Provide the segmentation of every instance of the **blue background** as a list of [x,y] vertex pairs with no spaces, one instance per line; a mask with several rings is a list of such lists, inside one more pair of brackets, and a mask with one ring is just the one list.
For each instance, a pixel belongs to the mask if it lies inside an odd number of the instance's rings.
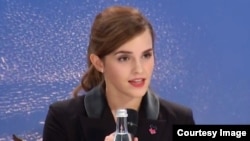
[[250,8],[250,0],[232,1],[212,0],[208,1],[194,0],[165,0],[160,1],[150,0],[146,1],[124,0],[71,0],[66,1],[58,0],[49,1],[27,0],[0,0],[0,141],[10,140],[13,133],[26,140],[41,140],[43,126],[48,107],[52,102],[70,98],[71,92],[78,83],[83,72],[86,68],[86,49],[89,31],[95,15],[104,8],[108,6],[118,4],[134,6],[140,9],[149,19],[153,25],[157,36],[155,45],[157,62],[152,82],[152,86],[159,95],[165,98],[182,104],[191,107],[197,124],[250,124],[250,118],[250,62]]

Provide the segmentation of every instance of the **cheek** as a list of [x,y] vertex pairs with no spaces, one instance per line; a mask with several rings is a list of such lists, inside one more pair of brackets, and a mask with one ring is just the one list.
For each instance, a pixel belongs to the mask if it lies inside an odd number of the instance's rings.
[[150,61],[145,64],[146,71],[149,73],[152,73],[154,68],[154,60],[152,60]]
[[106,73],[104,74],[108,77],[105,78],[112,80],[120,80],[128,78],[126,77],[128,73],[128,72],[127,68],[123,65],[115,64],[117,63],[111,63],[113,64],[106,65],[105,68]]

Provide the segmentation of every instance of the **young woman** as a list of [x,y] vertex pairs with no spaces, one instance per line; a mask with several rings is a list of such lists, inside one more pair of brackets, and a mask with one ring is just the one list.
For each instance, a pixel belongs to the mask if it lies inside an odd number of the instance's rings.
[[[116,126],[115,115],[115,111],[120,108],[126,108],[138,112],[138,120],[134,122],[136,129],[133,134],[136,140],[143,141],[172,141],[172,129],[174,124],[195,124],[191,109],[163,99],[157,96],[150,88],[150,83],[154,67],[155,58],[154,57],[154,32],[151,24],[137,9],[125,6],[113,6],[106,9],[97,15],[93,24],[91,31],[88,49],[88,69],[83,76],[81,84],[74,91],[74,98],[64,101],[56,102],[50,106],[45,123],[43,137],[43,141],[97,141],[112,140],[112,134],[115,130]],[[85,92],[83,95],[78,95],[81,90]]]

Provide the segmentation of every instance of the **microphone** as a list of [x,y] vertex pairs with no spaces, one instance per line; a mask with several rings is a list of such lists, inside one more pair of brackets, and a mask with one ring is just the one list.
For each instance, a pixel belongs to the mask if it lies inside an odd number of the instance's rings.
[[136,135],[138,126],[138,112],[135,110],[131,109],[127,109],[128,116],[127,119],[128,131],[132,136],[133,137]]

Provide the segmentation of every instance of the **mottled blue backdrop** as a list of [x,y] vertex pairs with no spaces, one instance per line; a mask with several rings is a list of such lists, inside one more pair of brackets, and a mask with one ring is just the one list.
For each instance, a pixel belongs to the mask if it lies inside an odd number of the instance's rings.
[[155,28],[156,36],[156,56],[157,62],[151,86],[163,97],[190,107],[193,109],[195,121],[199,124],[250,124],[250,62],[250,8],[250,1],[246,0],[236,1],[231,0],[226,1],[212,0],[208,1],[194,0],[150,0],[146,1],[124,0],[41,0],[0,0],[0,141],[10,140],[13,133],[26,140],[41,140],[44,121],[49,104],[55,101],[70,98],[72,89],[79,83],[82,73],[86,67],[86,49],[89,31],[95,14],[107,6],[119,4],[138,7],[149,19]]

